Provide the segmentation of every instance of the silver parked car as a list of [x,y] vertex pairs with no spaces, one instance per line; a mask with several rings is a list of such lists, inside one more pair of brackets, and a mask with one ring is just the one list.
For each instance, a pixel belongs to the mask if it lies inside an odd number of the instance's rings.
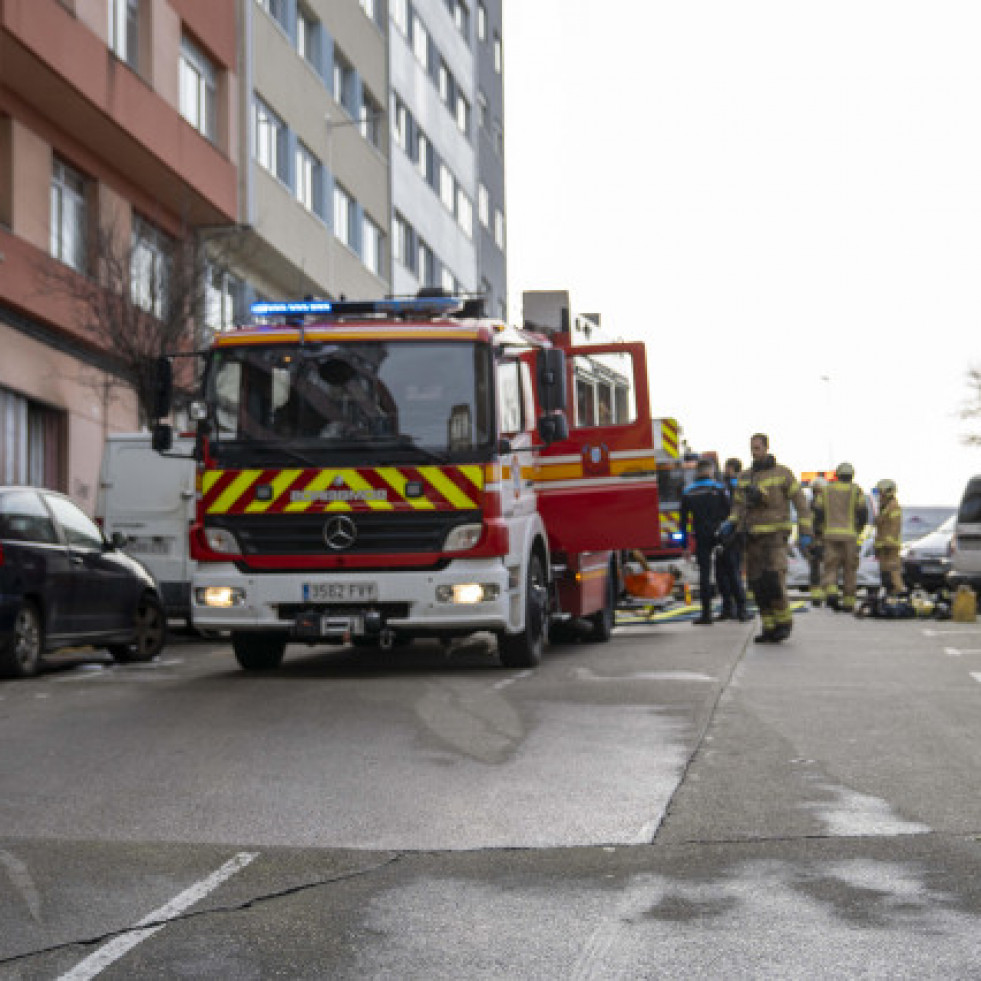
[[[878,588],[881,583],[879,565],[873,554],[873,540],[869,538],[861,543],[859,554],[859,567],[857,575],[857,584],[859,588]],[[802,554],[796,543],[789,543],[788,548],[788,560],[787,587],[792,589],[809,590],[809,562]]]
[[965,583],[978,591],[981,587],[981,474],[970,478],[963,494],[956,519],[954,536],[951,545],[951,568],[947,580],[953,588]]

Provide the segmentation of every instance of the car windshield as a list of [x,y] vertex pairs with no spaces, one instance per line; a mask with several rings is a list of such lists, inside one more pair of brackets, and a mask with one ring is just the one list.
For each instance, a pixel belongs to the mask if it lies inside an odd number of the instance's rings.
[[212,414],[214,452],[226,462],[243,452],[254,458],[255,452],[313,466],[356,452],[360,458],[424,461],[481,460],[490,448],[494,429],[491,376],[491,350],[485,343],[379,342],[314,343],[297,346],[274,345],[221,349],[215,353],[209,371],[207,394]]

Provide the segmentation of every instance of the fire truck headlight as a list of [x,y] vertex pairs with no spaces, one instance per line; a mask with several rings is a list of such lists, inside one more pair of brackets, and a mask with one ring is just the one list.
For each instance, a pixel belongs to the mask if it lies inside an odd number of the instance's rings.
[[220,528],[205,528],[204,534],[209,547],[212,551],[227,554],[241,554],[241,550],[236,538],[230,531]]
[[444,585],[438,586],[436,590],[436,597],[438,602],[462,605],[493,601],[499,596],[499,588],[497,584],[464,583],[466,584]]
[[483,531],[483,525],[479,523],[459,525],[449,532],[444,543],[443,550],[448,552],[468,550],[476,546],[480,539]]
[[195,600],[198,606],[217,608],[227,608],[244,605],[245,601],[245,590],[239,587],[213,586],[211,587],[199,587],[195,589]]

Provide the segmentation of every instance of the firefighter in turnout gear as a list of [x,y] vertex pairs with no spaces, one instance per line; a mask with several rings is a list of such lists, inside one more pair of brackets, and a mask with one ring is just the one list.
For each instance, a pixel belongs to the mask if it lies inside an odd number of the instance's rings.
[[[785,584],[788,561],[787,545],[792,527],[790,504],[796,508],[799,540],[803,550],[811,544],[811,518],[806,496],[792,471],[777,462],[769,452],[768,436],[756,433],[751,439],[752,467],[738,476],[729,521],[745,534],[747,578],[761,615],[762,631],[755,642],[781,642],[791,634],[792,617]],[[723,537],[730,530],[723,526]]]
[[[868,504],[861,487],[853,482],[854,468],[851,464],[842,462],[836,470],[836,480],[825,485],[817,496],[814,506],[815,513],[820,513],[823,524],[824,552],[821,585],[827,605],[836,610],[854,611],[856,601],[859,554],[858,539],[868,520]],[[842,593],[840,597],[838,588],[839,570],[842,578]]]
[[882,584],[889,596],[896,596],[904,592],[905,586],[902,576],[900,555],[902,520],[902,510],[896,496],[897,491],[896,482],[885,478],[876,485],[880,495],[879,511],[875,518],[874,554],[879,563]]
[[822,565],[824,550],[823,530],[824,531],[823,513],[815,508],[814,504],[822,488],[826,486],[827,482],[823,476],[816,476],[811,483],[813,535],[812,543],[809,551],[805,556],[808,562],[809,570],[809,594],[813,606],[820,606],[824,599],[824,592],[821,585]]

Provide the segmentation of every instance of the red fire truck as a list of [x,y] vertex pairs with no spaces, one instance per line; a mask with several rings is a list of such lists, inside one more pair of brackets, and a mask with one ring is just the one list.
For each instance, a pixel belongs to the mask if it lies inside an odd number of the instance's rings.
[[[196,518],[191,528],[193,622],[201,629],[229,631],[237,660],[247,671],[277,668],[288,642],[341,642],[388,647],[419,637],[448,638],[483,630],[496,633],[501,662],[509,668],[536,665],[553,623],[583,619],[593,640],[608,640],[614,622],[618,550],[659,545],[658,498],[644,347],[639,342],[573,346],[570,337],[516,329],[483,317],[473,302],[437,295],[409,301],[255,303],[255,323],[219,333],[205,357],[202,398],[190,407],[197,429]],[[169,358],[159,362],[159,417],[169,415],[173,374]],[[161,421],[154,429],[154,447],[166,453],[172,428]]]

